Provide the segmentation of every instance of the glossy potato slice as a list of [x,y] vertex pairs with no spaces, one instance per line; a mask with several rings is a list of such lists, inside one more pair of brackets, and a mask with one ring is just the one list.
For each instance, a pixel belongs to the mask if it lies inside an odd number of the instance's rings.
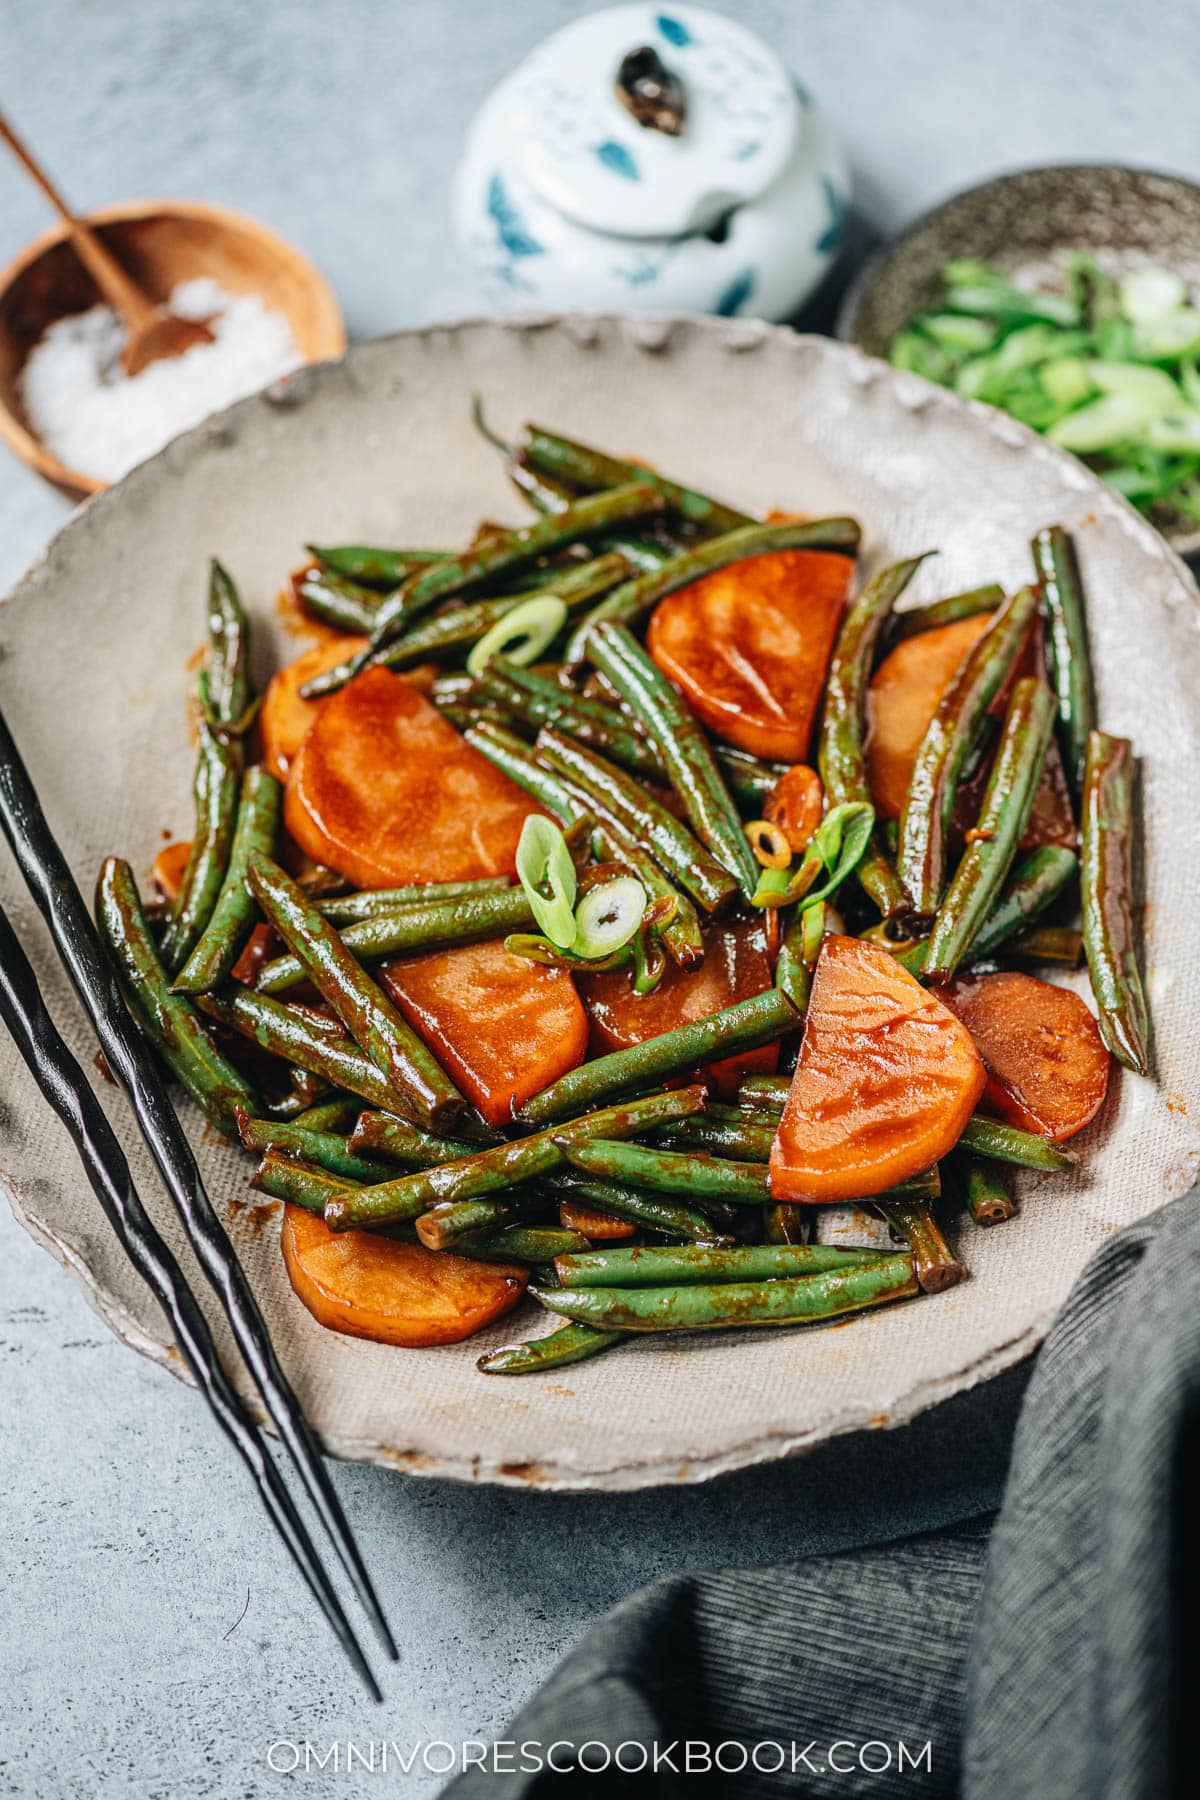
[[631,1222],[575,1201],[562,1201],[559,1206],[560,1222],[565,1229],[575,1230],[597,1242],[624,1241],[637,1235],[637,1226]]
[[[686,971],[669,961],[658,989],[646,996],[636,995],[628,969],[575,977],[590,1019],[593,1052],[598,1055],[627,1048],[680,1026],[705,1018],[739,1001],[766,991],[774,983],[763,928],[755,922],[704,926],[705,957],[697,968]],[[735,1095],[739,1081],[748,1074],[772,1073],[779,1063],[777,1043],[709,1064],[705,1072],[718,1095]]]
[[982,1109],[1012,1125],[1060,1141],[1073,1137],[1095,1117],[1105,1098],[1112,1061],[1091,1010],[1075,992],[1018,971],[961,977],[938,993],[969,1031],[988,1073]]
[[168,902],[174,901],[180,890],[184,873],[191,854],[192,844],[190,840],[176,840],[164,844],[156,854],[152,868],[152,880],[160,896]]
[[490,1124],[505,1125],[524,1102],[584,1060],[588,1042],[588,1020],[568,971],[545,967],[508,953],[500,939],[386,962],[378,968],[378,979],[454,1081]]
[[267,686],[259,717],[264,765],[282,782],[286,781],[291,763],[325,702],[320,699],[310,701],[303,699],[299,691],[305,683],[365,648],[369,642],[364,636],[329,636],[307,650],[276,673]]
[[682,691],[698,718],[717,736],[755,755],[801,763],[807,754],[830,656],[844,611],[855,564],[848,558],[821,551],[785,550],[753,556],[711,573],[662,600],[651,618],[645,644],[655,662]]
[[287,780],[284,813],[287,830],[308,855],[365,888],[514,874],[517,843],[525,816],[542,810],[463,738],[413,686],[381,667],[364,671],[325,702],[296,755]]
[[381,1343],[414,1348],[456,1343],[472,1335],[513,1308],[524,1292],[529,1272],[514,1265],[488,1264],[362,1231],[330,1232],[321,1218],[289,1203],[285,1205],[280,1244],[292,1289],[311,1314],[327,1329]]
[[985,1069],[966,1029],[948,1008],[897,964],[887,951],[849,936],[827,936],[815,969],[804,1036],[795,1075],[770,1156],[770,1186],[774,1200],[794,1203],[854,1200],[878,1194],[935,1163],[953,1147],[985,1088]]

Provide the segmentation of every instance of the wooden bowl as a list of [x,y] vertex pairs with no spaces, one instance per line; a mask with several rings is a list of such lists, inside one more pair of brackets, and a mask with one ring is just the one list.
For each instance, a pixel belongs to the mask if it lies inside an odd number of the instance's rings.
[[[1087,251],[1113,275],[1147,262],[1175,270],[1195,294],[1200,293],[1200,185],[1181,177],[1114,165],[1077,164],[1033,168],[1004,175],[960,193],[921,216],[868,260],[846,293],[837,318],[836,334],[885,360],[893,337],[913,315],[935,304],[942,291],[939,268],[953,258],[972,258],[991,262],[1019,282],[1056,286],[1071,251]],[[1167,518],[1154,520],[1177,553],[1190,556],[1200,551],[1200,532],[1191,520]]]
[[[121,203],[92,212],[88,220],[123,265],[156,301],[165,301],[177,283],[202,276],[214,279],[229,293],[258,293],[266,306],[284,315],[305,363],[340,355],[347,345],[339,302],[325,279],[308,259],[276,234],[244,215],[205,203],[152,199]],[[67,467],[43,447],[23,415],[18,392],[19,376],[28,355],[52,322],[95,305],[102,297],[76,256],[61,225],[46,232],[16,256],[0,274],[0,436],[31,467],[71,499],[78,499],[104,488],[107,483]]]

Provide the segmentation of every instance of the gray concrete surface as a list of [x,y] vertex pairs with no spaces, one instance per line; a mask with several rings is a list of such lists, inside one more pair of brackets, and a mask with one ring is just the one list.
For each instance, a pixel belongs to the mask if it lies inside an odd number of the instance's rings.
[[[597,1612],[643,1581],[689,1566],[780,1557],[986,1506],[1003,1465],[1006,1388],[996,1399],[996,1438],[969,1468],[954,1462],[952,1420],[935,1419],[871,1447],[867,1480],[852,1448],[704,1490],[599,1501],[460,1489],[347,1467],[336,1478],[403,1642],[382,1711],[361,1700],[191,1394],[111,1340],[71,1282],[6,1216],[0,1219],[0,1427],[4,1517],[0,1551],[0,1792],[32,1800],[267,1795],[281,1788],[265,1757],[271,1742],[455,1742],[496,1730]],[[472,279],[449,243],[446,202],[457,142],[470,112],[497,76],[546,30],[583,10],[561,0],[519,0],[512,6],[397,0],[0,0],[0,98],[82,206],[155,191],[219,200],[256,214],[302,244],[336,281],[354,336],[474,308]],[[850,148],[862,210],[885,232],[937,197],[1001,168],[1055,159],[1128,160],[1200,175],[1194,96],[1200,21],[1193,0],[989,0],[968,10],[951,0],[743,0],[738,13],[773,39],[825,104]],[[13,461],[0,461],[0,591],[16,576],[68,514],[66,506]],[[437,1776],[367,1773],[297,1772],[292,1783],[345,1796],[436,1790]],[[0,260],[43,227],[40,200],[0,161]]]

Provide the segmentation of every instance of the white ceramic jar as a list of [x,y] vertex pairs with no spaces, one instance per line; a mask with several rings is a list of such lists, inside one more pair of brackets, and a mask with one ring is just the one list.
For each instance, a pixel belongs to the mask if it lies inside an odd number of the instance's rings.
[[[470,127],[457,182],[456,213],[459,238],[480,271],[490,304],[523,309],[692,311],[786,320],[817,285],[840,246],[848,194],[847,164],[805,91],[766,44],[728,17],[668,0],[666,7],[629,3],[582,17],[549,37],[493,91]],[[642,49],[682,89],[683,119],[678,134],[641,122],[618,93],[618,75],[628,54]]]

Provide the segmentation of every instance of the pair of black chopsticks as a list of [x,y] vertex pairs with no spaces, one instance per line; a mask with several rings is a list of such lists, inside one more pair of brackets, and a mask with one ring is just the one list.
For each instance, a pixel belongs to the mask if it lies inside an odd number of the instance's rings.
[[[108,1067],[129,1101],[195,1254],[232,1327],[233,1335],[302,1483],[390,1657],[398,1656],[394,1641],[315,1439],[276,1358],[264,1320],[208,1194],[152,1053],[137,1032],[85,904],[52,832],[22,759],[0,711],[0,824],[98,1039]],[[267,1511],[352,1662],[376,1700],[383,1697],[339,1599],[258,1425],[220,1365],[207,1323],[176,1260],[141,1205],[123,1152],[88,1081],[47,1013],[33,970],[6,916],[0,911],[0,1013],[47,1101],[71,1135],[102,1207],[130,1259],[164,1308],[184,1359],[216,1419],[252,1472]]]

